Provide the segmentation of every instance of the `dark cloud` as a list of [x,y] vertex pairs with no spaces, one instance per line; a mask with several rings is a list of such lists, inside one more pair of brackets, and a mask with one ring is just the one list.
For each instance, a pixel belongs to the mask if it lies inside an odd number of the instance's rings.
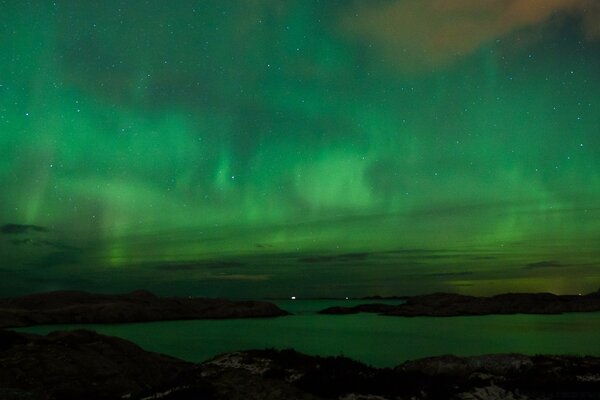
[[362,253],[348,253],[336,255],[321,255],[309,256],[298,258],[298,262],[305,263],[328,263],[347,262],[362,261],[364,260],[373,253],[364,252]]
[[11,239],[9,242],[14,245],[36,245],[38,246],[42,244],[38,243],[40,242],[33,239],[27,238],[25,239]]
[[177,263],[163,264],[157,266],[157,269],[167,271],[189,271],[207,269],[217,269],[238,268],[243,267],[248,264],[243,262],[235,261],[201,261],[203,262],[198,262],[178,264]]
[[10,243],[18,246],[23,245],[40,246],[38,247],[45,246],[52,247],[57,249],[68,250],[78,250],[78,248],[64,244],[54,242],[46,240],[41,240],[29,238],[23,239],[10,239]]
[[92,281],[81,278],[65,278],[43,277],[33,277],[29,278],[25,278],[24,280],[30,283],[39,284],[45,284],[50,285],[57,288],[80,288],[86,285],[89,286],[94,282]]
[[48,232],[48,229],[44,227],[36,225],[32,225],[16,224],[11,223],[3,225],[0,229],[3,234],[23,234],[33,232]]
[[266,281],[271,279],[272,275],[268,274],[220,274],[204,278],[207,280],[221,280],[242,281]]
[[429,259],[430,260],[447,259],[454,258],[462,258],[466,257],[462,254],[424,254],[417,257],[420,259],[425,260]]
[[71,265],[80,263],[82,261],[81,256],[78,251],[57,251],[46,255],[42,257],[38,260],[28,265],[36,267],[52,267],[64,265]]
[[446,250],[434,249],[400,249],[396,250],[387,251],[380,253],[390,255],[393,257],[408,259],[431,260],[449,259],[456,258],[465,258],[466,254],[454,252]]
[[443,272],[427,274],[426,276],[433,277],[440,277],[444,278],[449,277],[460,277],[473,275],[473,271],[460,271],[458,272]]
[[547,260],[544,261],[536,262],[527,264],[524,268],[527,269],[550,268],[561,267],[563,267],[567,266],[557,261]]
[[398,249],[394,250],[391,250],[384,252],[390,254],[408,255],[412,256],[413,255],[418,256],[426,254],[434,254],[439,253],[448,252],[448,250],[434,249]]
[[472,276],[474,273],[471,271],[458,271],[454,272],[446,272],[418,273],[406,275],[409,277],[418,278],[455,278],[459,277]]

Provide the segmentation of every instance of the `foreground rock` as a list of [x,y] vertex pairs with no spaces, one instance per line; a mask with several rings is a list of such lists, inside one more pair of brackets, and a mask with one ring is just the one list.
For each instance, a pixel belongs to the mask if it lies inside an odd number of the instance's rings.
[[43,324],[108,323],[142,322],[168,320],[241,318],[284,316],[290,314],[271,303],[256,301],[234,301],[219,299],[176,297],[158,297],[148,291],[137,291],[127,294],[118,295],[94,294],[81,291],[57,291],[14,298],[0,299],[0,327],[19,327]]
[[[0,330],[0,399],[86,399],[91,400],[129,398],[139,399],[182,386],[182,381],[188,387],[192,381],[186,374],[193,364],[162,355],[147,352],[130,342],[118,338],[100,335],[90,331],[81,330],[70,332],[55,332],[44,336],[24,334]],[[197,383],[196,388],[201,389],[201,382]]]
[[6,400],[29,399],[82,399],[93,400],[108,399],[223,400],[227,399],[262,400],[297,399],[313,400],[324,399],[356,400],[407,399],[537,399],[594,398],[600,397],[600,357],[528,356],[511,354],[470,357],[441,356],[403,363],[395,368],[377,369],[343,357],[313,357],[290,350],[256,350],[223,354],[201,364],[193,364],[144,350],[126,340],[100,335],[90,331],[56,332],[43,336],[0,331],[0,398]]
[[309,394],[320,398],[346,400],[419,399],[535,399],[600,398],[600,357],[528,356],[516,354],[505,354],[468,357],[442,356],[406,362],[392,369],[373,368],[344,357],[332,357],[326,358],[303,355],[292,350],[277,351],[273,350],[263,350],[225,354],[202,364],[203,376],[209,380],[225,371],[241,371],[258,379],[269,379],[287,383]]
[[352,314],[362,312],[380,313],[384,315],[399,316],[456,316],[502,314],[558,314],[570,312],[591,312],[600,311],[600,291],[585,295],[556,295],[548,293],[515,293],[503,294],[490,297],[478,297],[455,294],[441,293],[411,297],[407,299],[406,303],[398,305],[378,304],[366,304],[353,307],[332,307],[320,311],[321,314]]

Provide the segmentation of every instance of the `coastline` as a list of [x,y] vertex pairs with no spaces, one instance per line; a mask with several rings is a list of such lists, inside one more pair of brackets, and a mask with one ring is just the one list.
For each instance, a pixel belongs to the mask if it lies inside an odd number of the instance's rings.
[[321,310],[319,314],[351,314],[365,312],[389,316],[408,317],[430,316],[437,317],[472,316],[522,314],[559,314],[573,312],[595,312],[600,311],[600,290],[584,295],[557,295],[549,293],[508,293],[487,297],[468,296],[451,293],[438,293],[409,297],[404,304],[397,305],[381,304],[363,304],[352,307],[332,307]]
[[99,294],[80,291],[57,291],[10,298],[0,299],[0,328],[33,326],[38,325],[67,324],[120,323],[202,319],[255,318],[263,318],[284,316],[290,314],[274,304],[262,301],[238,301],[223,299],[184,297],[159,297],[145,290],[138,290],[124,294]]

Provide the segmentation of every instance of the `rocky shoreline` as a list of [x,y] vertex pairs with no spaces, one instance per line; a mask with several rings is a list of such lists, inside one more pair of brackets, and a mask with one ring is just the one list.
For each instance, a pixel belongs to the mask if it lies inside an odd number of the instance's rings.
[[364,304],[352,307],[332,307],[319,311],[320,314],[353,314],[362,312],[377,313],[382,315],[411,317],[424,316],[449,317],[456,316],[468,316],[502,314],[558,314],[572,312],[595,312],[600,311],[600,290],[586,295],[556,295],[549,293],[510,293],[487,297],[478,297],[447,293],[438,293],[411,297],[407,298],[405,304],[393,305],[376,303],[372,304]]
[[259,301],[236,301],[221,299],[182,297],[159,297],[147,291],[140,290],[125,294],[96,294],[80,291],[58,291],[11,298],[0,299],[0,328],[49,324],[115,323],[143,322],[173,320],[277,317],[290,314],[271,303]]
[[600,357],[528,356],[516,354],[502,354],[471,357],[441,356],[406,362],[394,368],[374,368],[344,357],[321,357],[305,355],[292,350],[254,350],[224,354],[200,364],[195,364],[147,351],[128,341],[83,330],[68,332],[54,332],[44,336],[0,330],[0,398],[7,400],[59,399],[64,400],[78,399],[99,400],[117,399],[216,400],[233,399],[258,400],[301,399],[377,400],[394,399],[520,399],[600,399]]

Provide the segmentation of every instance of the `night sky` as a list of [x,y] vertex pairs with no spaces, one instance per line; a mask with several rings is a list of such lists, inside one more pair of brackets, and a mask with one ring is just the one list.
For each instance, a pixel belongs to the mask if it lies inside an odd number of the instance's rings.
[[3,296],[66,288],[113,292],[145,288],[161,293],[237,297],[404,295],[437,291],[484,294],[512,291],[588,292],[600,288],[600,2],[593,0],[303,0],[53,1],[0,0],[0,292]]

